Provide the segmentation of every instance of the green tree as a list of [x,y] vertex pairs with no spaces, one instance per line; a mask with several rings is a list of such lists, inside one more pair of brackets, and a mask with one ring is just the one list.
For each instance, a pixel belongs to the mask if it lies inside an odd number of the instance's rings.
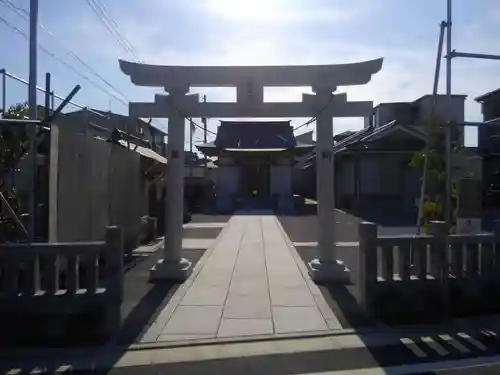
[[[461,146],[458,128],[452,124],[446,124],[442,119],[437,116],[431,116],[422,126],[427,134],[428,140],[428,144],[425,149],[414,153],[409,164],[411,168],[422,172],[423,177],[426,160],[427,158],[427,177],[425,185],[424,198],[424,202],[422,208],[422,219],[425,229],[430,221],[435,220],[444,220],[445,216],[446,182],[446,137],[447,127],[451,126],[451,137],[452,141],[451,150],[453,155],[460,150]],[[453,216],[452,221],[454,221],[456,209],[456,181],[452,182],[452,208]]]
[[[7,179],[17,171],[18,165],[21,160],[28,155],[29,149],[29,140],[26,129],[24,124],[0,123],[0,191],[16,215],[18,216],[25,210],[26,195],[19,192],[14,187],[7,184]],[[21,233],[19,227],[8,212],[4,202],[0,202],[2,208],[0,211],[0,242],[14,241],[19,239]],[[23,119],[28,113],[28,104],[24,102],[12,106],[3,114],[2,119]]]

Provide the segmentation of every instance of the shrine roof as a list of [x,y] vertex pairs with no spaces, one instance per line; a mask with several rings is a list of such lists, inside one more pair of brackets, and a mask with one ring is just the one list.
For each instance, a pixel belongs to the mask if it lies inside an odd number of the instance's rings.
[[216,138],[214,142],[197,145],[197,148],[201,151],[213,154],[219,151],[233,152],[283,152],[289,150],[305,152],[314,148],[314,144],[308,144],[296,141],[290,121],[222,121],[218,129]]

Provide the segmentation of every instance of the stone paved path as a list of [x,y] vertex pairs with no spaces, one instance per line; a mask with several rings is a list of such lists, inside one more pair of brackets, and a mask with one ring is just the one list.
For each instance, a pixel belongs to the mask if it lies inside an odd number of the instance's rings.
[[207,251],[190,278],[177,292],[142,339],[142,342],[159,341],[168,341],[260,335],[336,330],[341,328],[340,324],[325,302],[318,288],[308,277],[306,269],[275,216],[244,213],[246,214],[233,216],[216,241],[215,246]]

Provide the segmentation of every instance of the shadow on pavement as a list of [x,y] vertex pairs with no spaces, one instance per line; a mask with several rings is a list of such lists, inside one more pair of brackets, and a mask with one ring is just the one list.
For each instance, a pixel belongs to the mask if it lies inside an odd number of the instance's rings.
[[[131,270],[125,275],[124,292],[124,300],[122,303],[122,323],[120,331],[116,339],[116,343],[120,345],[128,345],[138,342],[142,336],[166,305],[179,286],[180,284],[165,282],[153,283],[149,282],[149,270],[162,256],[161,250],[147,257],[147,259]],[[183,249],[182,256],[192,262],[192,267],[194,267],[204,253],[206,249]]]
[[154,284],[149,282],[149,270],[161,256],[161,251],[151,255],[144,261],[126,273],[124,283],[124,299],[122,303],[122,322],[120,330],[116,339],[116,343],[120,345],[128,345],[138,341],[149,325],[160,311],[168,302],[171,296],[177,288],[177,285],[173,283],[156,283]]
[[[339,249],[338,259],[343,260],[351,272],[351,283],[347,285],[333,284],[317,285],[329,307],[333,311],[343,328],[349,328],[356,329],[374,326],[375,322],[367,317],[362,310],[358,302],[359,295],[357,286],[355,283],[358,276],[356,264],[357,258],[357,248],[351,247]],[[297,246],[296,249],[305,265],[316,256],[316,247],[308,246]]]

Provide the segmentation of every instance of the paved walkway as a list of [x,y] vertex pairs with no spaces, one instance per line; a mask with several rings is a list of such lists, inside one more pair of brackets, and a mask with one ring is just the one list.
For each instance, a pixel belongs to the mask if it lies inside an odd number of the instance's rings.
[[341,329],[340,324],[324,300],[317,286],[309,279],[306,268],[274,215],[245,214],[233,216],[212,247],[199,262],[192,275],[176,293],[141,340],[142,342],[161,341],[168,341],[292,333],[333,330]]

